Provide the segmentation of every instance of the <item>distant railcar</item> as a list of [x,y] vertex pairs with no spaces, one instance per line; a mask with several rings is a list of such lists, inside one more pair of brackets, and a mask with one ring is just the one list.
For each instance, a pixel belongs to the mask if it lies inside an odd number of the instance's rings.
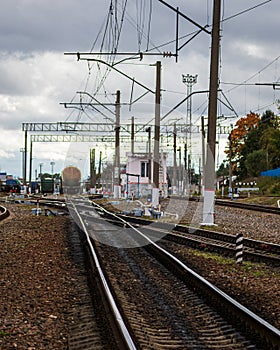
[[6,184],[1,185],[1,191],[8,192],[13,192],[20,193],[21,185],[19,180],[15,179],[7,179],[5,183]]
[[[51,178],[43,178],[41,181],[41,192],[44,193],[53,193],[54,191],[54,180]],[[32,183],[31,185],[31,190],[32,188]]]
[[80,170],[77,167],[73,166],[67,166],[62,172],[62,181],[63,193],[73,195],[71,194],[76,194],[80,193],[81,181],[81,174]]

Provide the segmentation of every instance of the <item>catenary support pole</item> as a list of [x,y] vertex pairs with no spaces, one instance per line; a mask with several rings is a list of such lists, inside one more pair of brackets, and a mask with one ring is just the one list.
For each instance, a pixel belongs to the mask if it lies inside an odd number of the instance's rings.
[[203,219],[202,225],[206,225],[209,226],[214,225],[214,213],[215,191],[215,158],[216,136],[217,103],[218,87],[219,54],[220,32],[220,22],[221,0],[214,0],[213,7],[212,36],[211,55],[209,93],[208,118],[207,149],[206,150],[206,161],[204,179],[205,184],[203,208]]
[[146,128],[146,132],[148,133],[148,151],[147,149],[148,155],[148,173],[149,185],[151,184],[152,176],[151,178],[152,170],[152,163],[151,146],[151,127],[147,127],[149,128]]
[[33,150],[33,143],[31,139],[30,144],[30,150],[29,165],[29,186],[31,189],[32,173],[32,166]]
[[95,148],[91,148],[90,151],[90,187],[93,189],[95,189],[96,185],[96,177],[95,160]]
[[153,184],[152,203],[155,208],[159,205],[159,152],[160,130],[160,100],[161,78],[161,62],[157,60],[156,65],[156,82],[155,105],[155,117],[154,144],[154,148],[153,171]]
[[134,152],[134,143],[135,139],[134,141],[135,135],[135,125],[134,118],[132,115],[131,122],[131,152],[133,156]]
[[202,186],[201,190],[201,194],[204,195],[205,181],[204,182],[205,174],[205,133],[204,120],[204,116],[202,116],[201,119],[201,126],[202,150],[202,177],[201,186]]
[[233,199],[233,194],[232,177],[232,130],[229,135],[229,152],[230,150],[229,157],[229,191],[228,189],[229,193],[228,194],[231,199]]
[[174,123],[173,134],[173,182],[172,180],[173,186],[173,194],[177,194],[177,160],[176,162],[177,154],[177,147],[176,136],[177,138],[176,131],[176,123]]
[[25,148],[24,157],[24,169],[23,184],[26,185],[27,175],[27,130],[25,130],[25,143],[24,150]]
[[115,156],[114,177],[114,198],[120,198],[121,194],[120,187],[120,92],[121,91],[117,90],[116,95],[116,113],[115,134]]
[[99,152],[99,156],[98,171],[98,186],[100,189],[101,183],[101,174],[102,158],[102,151]]

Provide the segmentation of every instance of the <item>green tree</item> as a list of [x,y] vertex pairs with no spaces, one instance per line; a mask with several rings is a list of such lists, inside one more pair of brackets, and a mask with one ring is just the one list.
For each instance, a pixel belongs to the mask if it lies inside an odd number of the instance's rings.
[[[260,117],[256,113],[251,113],[244,117],[239,119],[231,133],[232,141],[232,154],[233,174],[237,175],[241,179],[250,176],[254,173],[258,175],[260,171],[268,169],[276,168],[280,166],[280,119],[272,111],[268,110]],[[256,172],[253,171],[253,159],[256,163],[259,159],[260,164],[255,163]],[[227,150],[228,158],[229,160],[229,150]],[[263,152],[254,152],[261,150]]]
[[280,167],[280,130],[279,117],[274,115],[272,115],[270,119],[263,123],[262,129],[261,143],[261,147],[266,150],[267,154],[267,168],[270,169]]
[[223,161],[220,165],[217,171],[216,170],[216,175],[219,176],[224,176],[228,175],[229,171],[228,166],[228,164],[226,164],[226,161]]
[[266,170],[267,166],[267,154],[265,150],[261,149],[252,152],[246,157],[245,164],[247,172],[248,175],[252,177],[256,177],[260,175],[260,172]]

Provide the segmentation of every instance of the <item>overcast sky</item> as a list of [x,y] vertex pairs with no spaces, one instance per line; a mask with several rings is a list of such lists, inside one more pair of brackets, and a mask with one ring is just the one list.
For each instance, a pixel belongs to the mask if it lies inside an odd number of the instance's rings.
[[[22,176],[21,149],[25,146],[21,123],[38,122],[77,121],[105,123],[104,116],[88,108],[84,113],[76,109],[63,108],[62,102],[80,102],[79,90],[94,95],[107,66],[78,61],[76,56],[65,56],[65,52],[111,51],[116,37],[114,32],[116,16],[121,30],[117,48],[118,52],[129,52],[148,51],[152,54],[167,51],[175,52],[175,14],[158,0],[128,0],[124,16],[121,22],[125,1],[112,1],[113,5],[109,16],[110,0],[10,0],[1,2],[0,24],[0,169],[16,176]],[[218,121],[224,125],[235,124],[238,118],[252,111],[262,114],[267,108],[278,114],[276,102],[279,98],[279,90],[275,90],[270,86],[260,86],[255,83],[272,83],[280,81],[279,0],[271,0],[260,6],[265,1],[259,0],[222,1],[221,27],[220,88],[223,92],[218,107],[218,114],[226,117]],[[165,58],[161,56],[144,56],[142,60],[129,60],[117,65],[118,69],[150,89],[155,90],[155,67],[150,65],[160,60],[162,64],[162,114],[166,113],[186,96],[186,86],[182,81],[182,74],[198,75],[197,82],[193,87],[193,91],[209,90],[209,78],[211,36],[203,31],[180,50],[177,64],[174,58]],[[55,171],[60,171],[73,150],[82,149],[87,156],[90,145],[72,145],[57,143],[35,143],[33,169],[38,169],[39,163],[43,163],[44,171],[51,172],[50,161],[56,162]],[[118,73],[110,71],[95,97],[103,103],[114,103],[116,90],[121,90],[121,101],[125,103],[140,96],[145,90],[134,85],[132,94],[132,82]],[[211,31],[212,17],[212,0],[167,0],[167,2],[197,23]],[[143,123],[154,117],[154,94],[147,94],[129,109],[126,105],[121,107],[121,119],[123,123],[135,117],[136,122]],[[192,97],[192,122],[199,124],[201,115],[207,116],[207,94],[197,94]],[[180,17],[179,27],[180,45],[187,41],[199,28]],[[172,123],[177,118],[179,124],[185,122],[186,104],[184,104],[167,119],[165,123]],[[220,141],[218,162],[222,160],[226,135],[218,137]],[[111,147],[107,144],[103,154],[109,159]],[[200,146],[194,135],[194,148]],[[120,60],[130,56],[126,55],[115,58]],[[232,110],[225,106],[230,102]],[[88,101],[83,94],[83,103]],[[106,56],[98,57],[105,61]],[[117,2],[117,11],[113,8]],[[108,111],[108,116],[113,117]]]

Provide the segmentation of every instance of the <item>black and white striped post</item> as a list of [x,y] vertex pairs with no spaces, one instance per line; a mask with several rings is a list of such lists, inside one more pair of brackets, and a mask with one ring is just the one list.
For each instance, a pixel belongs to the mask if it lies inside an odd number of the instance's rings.
[[240,233],[236,235],[236,263],[238,264],[242,264],[243,260],[243,235],[244,234]]

